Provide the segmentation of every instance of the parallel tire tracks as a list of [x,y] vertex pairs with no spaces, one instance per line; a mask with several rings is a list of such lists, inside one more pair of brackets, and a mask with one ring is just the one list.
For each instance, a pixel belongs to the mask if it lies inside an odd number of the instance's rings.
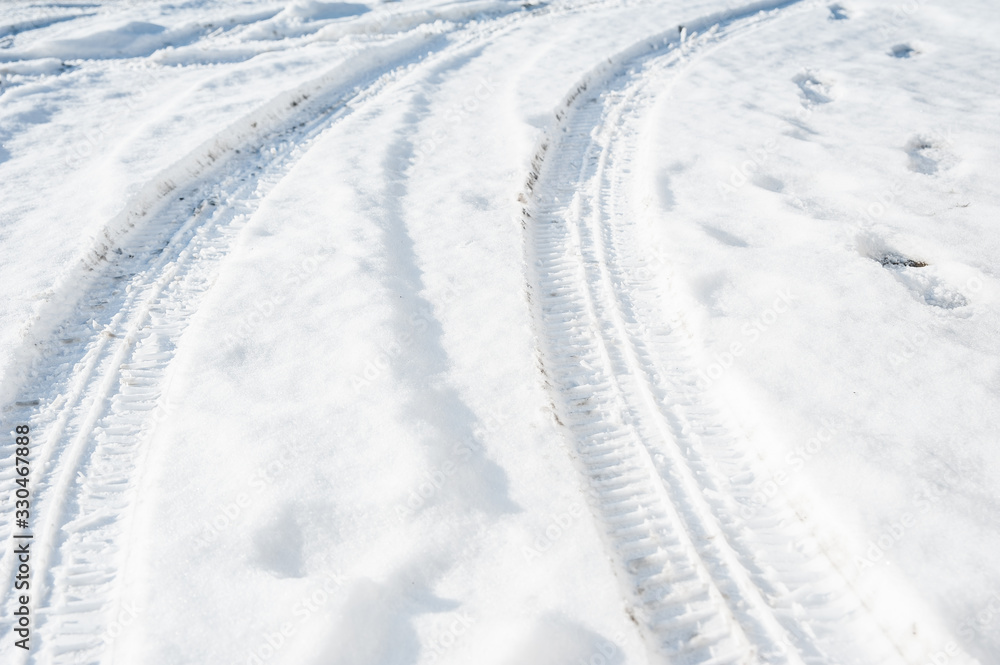
[[[681,327],[666,325],[663,336],[651,336],[649,321],[665,318],[653,293],[628,267],[640,265],[635,225],[624,191],[636,145],[631,125],[650,97],[650,85],[660,85],[693,55],[722,44],[781,13],[755,15],[749,10],[710,22],[681,50],[671,43],[626,61],[631,70],[613,79],[600,99],[583,83],[568,100],[553,139],[540,150],[524,196],[529,275],[544,366],[559,417],[571,433],[577,461],[593,494],[593,505],[621,571],[634,617],[641,625],[656,660],[674,663],[762,663],[829,664],[905,662],[792,506],[775,499],[745,520],[740,515],[763,471],[747,443],[692,380],[694,368]],[[36,545],[34,604],[40,648],[29,655],[36,662],[110,662],[105,635],[120,594],[120,574],[127,551],[128,522],[150,432],[168,411],[163,401],[177,344],[248,217],[316,137],[372,99],[461,49],[473,48],[521,18],[513,14],[443,35],[302,101],[299,109],[186,183],[168,183],[169,200],[143,211],[141,223],[103,248],[72,312],[44,348],[16,402],[4,411],[9,422],[30,422],[37,451],[32,462]],[[0,559],[0,578],[10,590],[14,562],[8,546]],[[9,649],[14,598],[7,596],[0,625]],[[0,539],[8,542],[14,526],[11,513],[0,518]],[[0,492],[13,489],[12,464],[3,463]],[[13,449],[5,443],[0,453],[9,462]]]
[[[467,24],[418,42],[379,65],[362,67],[351,80],[291,101],[297,110],[223,157],[212,155],[212,168],[202,170],[187,184],[168,182],[148,188],[165,193],[161,202],[139,201],[135,227],[106,236],[76,305],[52,339],[46,342],[16,402],[4,410],[7,422],[30,423],[34,442],[32,465],[34,532],[32,608],[36,624],[32,652],[13,654],[23,662],[109,662],[107,629],[116,613],[121,590],[119,576],[127,551],[128,524],[150,432],[170,410],[163,401],[177,344],[247,219],[317,137],[339,121],[430,68],[432,64],[474,47],[532,14],[524,12]],[[13,492],[13,447],[4,445],[0,492]],[[4,650],[12,643],[14,596],[10,593],[3,601]],[[0,559],[0,579],[6,580],[5,589],[13,589],[14,559],[8,546]],[[9,544],[14,525],[12,513],[0,519],[0,539]]]
[[655,662],[713,664],[785,663],[789,664],[904,663],[900,644],[866,607],[808,524],[780,496],[743,517],[759,480],[769,476],[747,441],[723,416],[706,389],[700,389],[682,321],[630,267],[643,265],[636,211],[629,205],[628,190],[638,146],[635,124],[667,81],[676,77],[690,58],[719,47],[788,12],[790,3],[771,3],[772,10],[758,13],[760,3],[694,24],[705,28],[682,44],[671,36],[624,55],[603,90],[593,75],[570,93],[556,125],[538,149],[522,198],[529,283],[545,377],[553,396],[557,419],[568,429],[576,461],[591,493],[592,505],[623,578],[632,617],[641,625]]

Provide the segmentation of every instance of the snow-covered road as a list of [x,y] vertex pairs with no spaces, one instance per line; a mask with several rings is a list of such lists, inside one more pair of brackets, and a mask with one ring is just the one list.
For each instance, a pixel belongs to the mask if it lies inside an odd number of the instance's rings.
[[[1000,165],[1000,10],[990,2],[761,2],[608,0],[355,3],[252,0],[17,2],[0,4],[0,404],[7,439],[0,441],[0,661],[14,663],[392,663],[954,665],[1000,660],[1000,273],[1000,195],[994,181]],[[17,425],[30,427],[30,451],[16,438]],[[31,542],[28,565],[15,549]]]

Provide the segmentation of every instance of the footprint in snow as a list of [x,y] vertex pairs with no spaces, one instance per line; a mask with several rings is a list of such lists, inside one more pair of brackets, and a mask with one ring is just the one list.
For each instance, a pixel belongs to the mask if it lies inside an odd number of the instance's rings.
[[958,158],[951,152],[949,142],[943,137],[923,134],[915,136],[908,141],[904,148],[909,158],[908,166],[911,171],[927,175],[932,175],[951,168],[958,162]]
[[851,18],[851,13],[849,9],[842,4],[837,3],[829,6],[828,8],[830,12],[829,20],[847,20]]
[[930,306],[948,310],[964,307],[970,304],[968,299],[959,291],[951,287],[945,280],[926,264],[922,262],[911,262],[897,263],[891,262],[883,264],[893,275],[898,281],[909,289],[916,299]]
[[950,310],[964,307],[970,304],[969,299],[953,286],[941,275],[939,270],[923,259],[912,257],[892,247],[881,237],[871,232],[866,232],[857,237],[857,249],[861,256],[878,262],[885,269],[900,283],[907,288],[917,300],[929,306]]
[[889,53],[892,57],[900,59],[907,59],[923,53],[919,46],[911,43],[902,43],[893,46],[890,50]]
[[835,98],[835,90],[833,82],[826,76],[810,70],[806,70],[796,75],[792,80],[799,88],[803,99],[803,105],[808,106],[831,103]]

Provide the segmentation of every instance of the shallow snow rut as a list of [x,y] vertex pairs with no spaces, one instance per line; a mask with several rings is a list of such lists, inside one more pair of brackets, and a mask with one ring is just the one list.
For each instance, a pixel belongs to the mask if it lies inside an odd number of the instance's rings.
[[571,94],[549,141],[540,148],[523,198],[530,285],[546,379],[555,396],[557,417],[570,432],[579,466],[591,490],[592,504],[626,580],[633,618],[643,627],[655,659],[673,663],[904,663],[898,647],[866,608],[809,527],[781,497],[746,512],[757,479],[768,475],[738,430],[728,424],[707,391],[699,388],[680,315],[635,273],[643,265],[642,240],[627,193],[640,138],[636,127],[655,97],[691,58],[728,44],[754,27],[781,17],[793,3],[772,3],[772,10],[758,14],[760,4],[691,24],[701,27],[683,43],[667,37],[651,55],[647,43],[621,57],[618,70],[599,95],[594,75]]
[[[33,505],[33,606],[38,644],[29,654],[15,650],[11,661],[95,663],[110,661],[108,627],[120,611],[118,578],[127,552],[128,520],[142,468],[146,441],[159,420],[170,413],[164,401],[177,344],[244,224],[270,190],[285,176],[311,142],[335,123],[413,78],[436,70],[432,65],[481,43],[530,15],[526,12],[474,23],[387,49],[391,56],[344,63],[345,76],[330,74],[307,95],[284,100],[295,110],[282,116],[267,108],[254,123],[255,135],[239,140],[239,131],[227,130],[214,143],[210,169],[198,155],[186,160],[197,164],[172,171],[192,174],[186,183],[169,178],[146,187],[161,200],[143,193],[119,219],[131,220],[102,239],[100,259],[93,259],[96,270],[80,273],[86,283],[76,285],[77,301],[51,339],[46,340],[29,378],[6,413],[9,422],[30,423],[35,447],[32,461]],[[15,571],[11,548],[6,548],[0,561],[0,577],[10,582]],[[14,597],[4,598],[4,634],[10,634]],[[0,520],[1,537],[7,542],[13,532],[12,513]],[[0,479],[0,491],[12,492],[14,476]],[[218,155],[218,145],[227,146],[229,154]]]

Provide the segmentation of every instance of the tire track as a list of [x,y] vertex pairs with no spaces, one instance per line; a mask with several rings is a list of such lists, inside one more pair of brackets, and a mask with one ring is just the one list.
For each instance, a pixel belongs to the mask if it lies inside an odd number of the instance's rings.
[[[675,78],[689,59],[728,44],[755,28],[790,13],[791,3],[760,3],[688,24],[683,49],[675,33],[634,46],[602,70],[595,71],[568,96],[551,136],[538,149],[522,200],[530,287],[546,381],[554,393],[557,418],[570,431],[576,460],[591,489],[593,507],[624,575],[631,616],[642,626],[655,659],[675,663],[904,663],[896,633],[868,610],[813,531],[783,499],[774,500],[747,519],[740,517],[760,478],[769,477],[746,440],[725,419],[706,390],[699,390],[680,311],[664,318],[664,302],[626,268],[641,265],[641,241],[626,194],[639,137],[632,127],[656,95],[650,88]],[[606,90],[598,97],[591,89],[603,82]],[[668,331],[657,337],[650,329]]]
[[[37,441],[44,441],[35,464],[35,519],[36,553],[33,584],[38,648],[31,654],[36,661],[97,662],[116,574],[124,554],[119,542],[141,464],[142,443],[163,413],[158,400],[166,387],[166,371],[180,336],[241,227],[266,193],[292,167],[303,146],[350,111],[353,105],[389,82],[390,74],[382,74],[363,84],[315,118],[284,128],[251,149],[251,156],[232,166],[219,179],[172,190],[174,200],[145,224],[107,250],[107,266],[87,284],[87,295],[62,327],[36,371],[40,379],[22,391],[25,405],[39,404],[38,414],[22,407],[9,416],[11,421],[30,421]],[[4,578],[9,577],[9,561],[5,561]]]
[[[272,123],[246,142],[231,130],[208,146],[209,154],[221,144],[232,154],[211,154],[211,159],[196,158],[186,185],[168,177],[152,184],[118,220],[87,258],[92,271],[81,271],[76,291],[84,294],[41,351],[30,378],[5,414],[9,422],[31,423],[36,453],[32,459],[34,548],[32,585],[33,636],[38,642],[28,654],[18,652],[10,658],[19,662],[105,662],[107,641],[104,635],[119,596],[118,573],[125,557],[129,518],[149,434],[169,409],[161,402],[169,384],[170,364],[180,338],[244,224],[263,199],[317,137],[344,118],[430,69],[429,65],[479,44],[533,14],[526,12],[471,23],[387,48],[389,56],[343,64],[348,76],[328,74],[309,92],[280,100],[291,111],[283,116],[269,108],[263,116]],[[7,547],[0,562],[0,575],[11,590],[14,561]],[[11,635],[14,598],[5,598],[4,634]],[[13,487],[12,464],[5,464],[0,487],[9,494]],[[1,535],[8,543],[13,529],[12,512],[0,522]]]
[[[80,18],[85,18],[95,16],[97,12],[79,12],[71,14],[65,13],[54,16],[44,16],[26,19],[21,20],[0,25],[0,38],[13,37],[34,30],[42,29],[59,23],[71,21]],[[0,59],[0,62],[7,61],[4,59]]]

